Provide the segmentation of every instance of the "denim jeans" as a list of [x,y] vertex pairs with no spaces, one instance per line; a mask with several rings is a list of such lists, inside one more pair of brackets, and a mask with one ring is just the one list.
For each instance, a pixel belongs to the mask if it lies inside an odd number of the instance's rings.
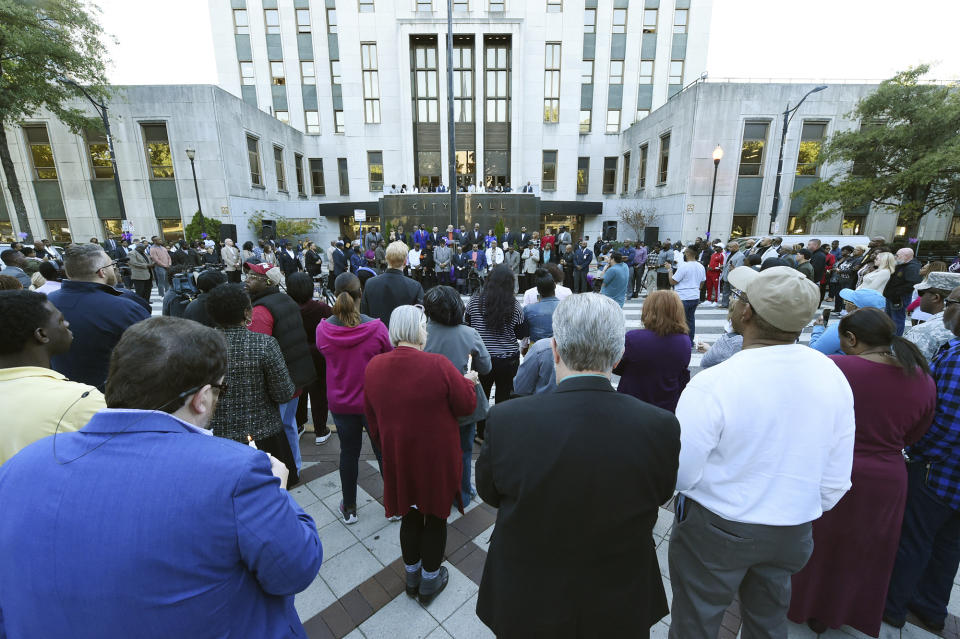
[[[344,509],[356,508],[357,483],[359,468],[359,457],[361,452],[363,439],[363,430],[368,427],[364,414],[343,414],[331,413],[337,429],[337,434],[340,441],[340,447],[339,472],[341,481]],[[379,465],[381,461],[381,455],[379,449],[371,442]]]
[[158,265],[154,267],[154,277],[156,281],[159,295],[162,297],[165,293],[168,287],[167,272],[166,268]]
[[910,302],[909,297],[905,297],[899,301],[899,308],[895,309],[889,299],[886,300],[886,304],[885,311],[895,324],[898,337],[902,335],[905,329],[906,309]]
[[465,425],[459,425],[463,465],[461,483],[461,494],[463,506],[466,507],[470,502],[472,498],[471,477],[471,468],[473,444],[476,424],[473,423]]
[[687,321],[691,346],[694,342],[695,328],[695,311],[699,303],[698,298],[693,300],[682,300],[682,302]]
[[284,425],[284,431],[288,440],[295,465],[298,474],[302,467],[302,462],[299,441],[298,426],[296,420],[297,409],[299,402],[299,396],[285,403],[279,405],[281,420]]
[[925,483],[926,464],[913,463],[908,465],[908,493],[898,550],[886,600],[885,613],[894,620],[905,619],[908,608],[933,621],[944,621],[947,615],[947,605],[950,598],[954,577],[960,564],[960,514],[942,502]]

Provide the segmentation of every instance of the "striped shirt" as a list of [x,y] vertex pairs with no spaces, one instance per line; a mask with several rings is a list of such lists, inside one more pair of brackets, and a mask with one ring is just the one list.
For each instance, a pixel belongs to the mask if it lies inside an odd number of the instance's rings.
[[506,358],[520,355],[516,331],[524,322],[524,317],[522,307],[519,302],[515,300],[513,314],[505,327],[488,327],[481,297],[482,293],[471,297],[466,310],[467,324],[477,330],[489,352],[492,358]]

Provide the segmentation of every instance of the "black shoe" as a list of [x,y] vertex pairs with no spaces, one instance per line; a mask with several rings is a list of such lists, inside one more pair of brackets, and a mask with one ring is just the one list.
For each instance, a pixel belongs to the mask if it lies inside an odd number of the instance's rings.
[[413,572],[406,571],[406,593],[409,597],[413,598],[417,597],[421,581],[421,570],[417,570]]
[[806,623],[809,628],[815,633],[819,635],[820,634],[827,632],[828,628],[827,624],[813,618],[809,618]]
[[446,567],[440,566],[439,573],[434,579],[422,579],[419,586],[419,602],[423,605],[428,605],[433,599],[437,595],[447,586],[449,578],[449,574]]
[[935,622],[927,618],[912,607],[908,605],[907,608],[926,628],[935,632],[939,632],[943,630],[945,626],[945,621]]
[[882,617],[882,621],[887,624],[893,627],[900,629],[904,627],[905,623],[905,619],[896,620],[884,613]]

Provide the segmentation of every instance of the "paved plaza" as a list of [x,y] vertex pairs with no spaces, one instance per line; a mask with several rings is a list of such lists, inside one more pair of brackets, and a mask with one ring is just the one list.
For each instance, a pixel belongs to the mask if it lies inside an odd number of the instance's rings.
[[[368,439],[364,437],[357,500],[359,522],[347,527],[336,514],[341,497],[338,468],[339,442],[335,436],[322,446],[316,446],[309,424],[300,444],[304,461],[300,484],[291,491],[297,502],[315,519],[324,551],[323,564],[314,583],[296,597],[296,607],[310,638],[387,639],[423,638],[436,639],[479,639],[495,636],[475,615],[477,594],[497,510],[477,499],[460,515],[454,508],[449,519],[445,564],[451,576],[447,589],[426,607],[404,595],[403,568],[399,543],[399,523],[386,520],[382,503],[383,484]],[[956,582],[945,630],[937,636],[909,621],[902,631],[883,624],[880,638],[922,639],[938,636],[960,639],[960,582]],[[668,600],[672,597],[666,557],[673,515],[669,508],[661,508],[653,534]],[[696,315],[697,338],[710,344],[724,332],[726,310],[700,307]],[[724,617],[721,639],[731,639],[740,635],[739,607],[735,601]],[[628,330],[640,327],[641,300],[628,300],[625,309]],[[846,627],[819,636],[831,639],[868,636]],[[651,628],[652,638],[667,638],[670,616]],[[790,637],[807,638],[817,637],[805,626],[790,624]],[[691,359],[691,374],[698,373],[701,355],[694,353]],[[153,313],[160,316],[160,299],[154,292]],[[809,342],[809,329],[801,336],[801,342]],[[559,522],[544,522],[544,526],[563,525]],[[627,628],[621,637],[631,637]],[[475,446],[474,462],[480,450]]]

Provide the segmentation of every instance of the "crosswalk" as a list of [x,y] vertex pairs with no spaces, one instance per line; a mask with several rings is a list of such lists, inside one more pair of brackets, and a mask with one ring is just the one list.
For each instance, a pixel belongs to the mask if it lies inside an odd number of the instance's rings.
[[[727,321],[727,309],[706,306],[702,304],[696,309],[696,332],[695,339],[706,344],[711,345],[724,334]],[[641,328],[641,315],[645,295],[635,299],[628,299],[624,307],[627,331]],[[154,292],[151,298],[152,315],[158,316],[162,314],[162,298]],[[691,355],[690,369],[692,374],[698,373],[703,355],[695,351]],[[800,338],[800,343],[808,343],[810,339],[811,329],[807,328],[803,332]],[[469,299],[464,297],[465,305]]]

